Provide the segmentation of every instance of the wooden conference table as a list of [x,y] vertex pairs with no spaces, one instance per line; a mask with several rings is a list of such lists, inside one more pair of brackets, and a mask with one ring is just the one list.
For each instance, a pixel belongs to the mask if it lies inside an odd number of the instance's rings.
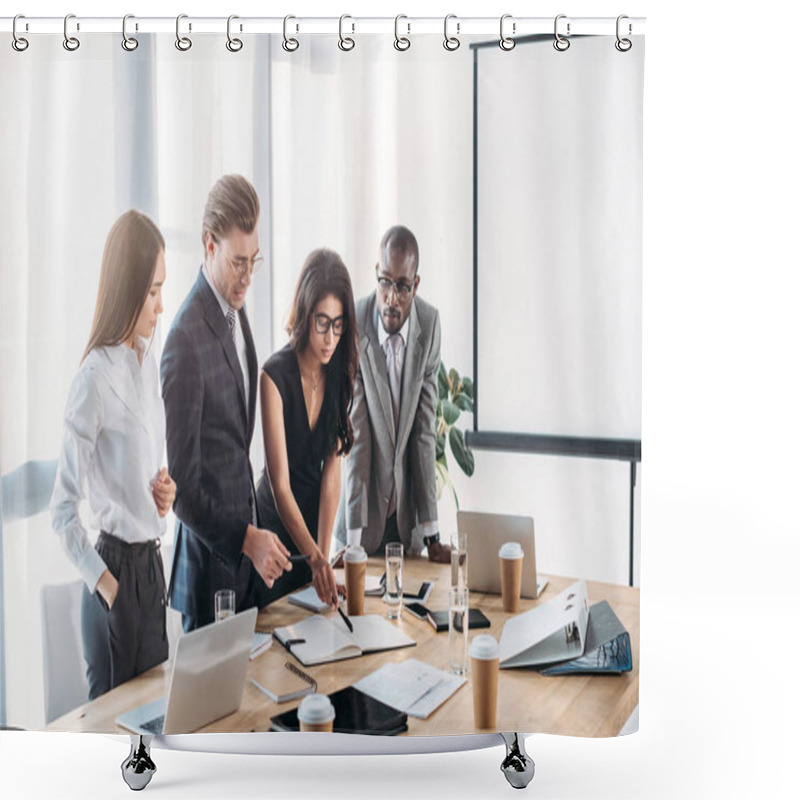
[[[589,604],[606,599],[631,635],[633,671],[622,675],[577,675],[545,677],[530,669],[500,670],[497,731],[562,734],[597,737],[616,736],[638,703],[639,675],[639,589],[587,581]],[[357,681],[389,662],[414,658],[445,670],[448,666],[448,634],[435,632],[430,624],[404,613],[398,624],[418,645],[303,669],[316,679],[319,692],[330,694]],[[167,694],[172,663],[164,663],[50,723],[48,730],[126,733],[113,722],[118,714]],[[204,733],[269,731],[271,717],[299,705],[300,700],[275,705],[247,679],[239,710],[199,730]],[[474,727],[471,684],[470,680],[426,720],[408,717],[408,735],[487,733]],[[450,565],[431,564],[426,558],[406,557],[404,565],[404,584],[411,587],[426,579],[436,581],[426,605],[433,609],[447,609]],[[292,605],[284,598],[259,611],[257,629],[267,631],[300,621],[312,612]],[[501,596],[470,592],[470,606],[480,608],[491,621],[491,628],[470,631],[470,639],[479,633],[491,633],[499,642],[504,623],[511,615],[502,612]],[[287,659],[301,666],[276,640],[270,649],[249,663],[248,675],[268,686],[270,672],[283,669]],[[521,612],[554,597],[574,580],[552,576],[539,601],[522,600]],[[365,597],[365,613],[385,614],[387,609],[379,597]],[[378,576],[383,572],[383,559],[369,558],[368,573]]]

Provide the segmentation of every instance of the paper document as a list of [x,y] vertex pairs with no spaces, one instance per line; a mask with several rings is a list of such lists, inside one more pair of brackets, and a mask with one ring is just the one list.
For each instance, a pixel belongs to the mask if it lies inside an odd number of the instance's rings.
[[384,703],[417,718],[425,719],[462,686],[466,683],[466,678],[452,675],[415,659],[409,659],[399,663],[388,663],[353,685],[359,690]]

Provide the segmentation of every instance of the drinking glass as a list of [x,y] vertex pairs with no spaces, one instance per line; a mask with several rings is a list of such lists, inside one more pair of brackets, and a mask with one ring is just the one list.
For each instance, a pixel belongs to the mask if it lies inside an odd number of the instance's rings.
[[395,619],[400,617],[402,609],[403,579],[403,545],[399,543],[388,543],[385,550],[386,574],[386,583],[384,601],[388,605],[387,613],[388,619]]
[[215,591],[214,603],[215,601],[215,621],[219,622],[235,614],[235,591],[227,589]]
[[467,674],[468,658],[468,629],[469,591],[465,588],[451,587],[449,597],[449,661],[451,674],[462,675]]
[[464,531],[458,531],[451,536],[451,587],[462,589],[468,589],[468,565],[467,542],[467,533]]

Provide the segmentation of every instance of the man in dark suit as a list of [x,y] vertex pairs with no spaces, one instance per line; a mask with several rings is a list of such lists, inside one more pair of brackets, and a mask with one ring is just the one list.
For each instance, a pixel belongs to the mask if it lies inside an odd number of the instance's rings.
[[226,174],[215,184],[208,197],[203,220],[204,262],[196,282],[174,320],[165,345],[161,366],[162,390],[166,415],[166,437],[169,469],[178,489],[173,506],[177,517],[175,550],[169,591],[171,606],[182,612],[185,632],[214,621],[214,594],[219,589],[235,589],[237,611],[259,605],[268,587],[290,566],[287,550],[274,533],[258,527],[249,450],[254,428],[258,371],[254,342],[244,306],[245,296],[253,275],[261,265],[257,229],[260,207],[256,191],[244,177]]
[[358,302],[356,312],[360,343],[360,357],[351,415],[354,431],[354,445],[346,461],[344,486],[335,527],[339,543],[361,544],[370,554],[383,552],[388,541],[401,541],[406,551],[414,554],[426,546],[431,561],[450,562],[450,548],[439,541],[435,469],[435,423],[438,394],[437,376],[440,362],[440,325],[438,311],[417,295],[419,254],[416,238],[408,228],[397,225],[386,231],[381,242],[376,270],[377,291]]

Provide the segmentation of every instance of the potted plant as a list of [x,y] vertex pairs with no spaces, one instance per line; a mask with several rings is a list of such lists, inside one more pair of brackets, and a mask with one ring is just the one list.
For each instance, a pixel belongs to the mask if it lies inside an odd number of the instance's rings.
[[447,442],[455,460],[465,475],[470,476],[475,472],[474,455],[465,442],[464,432],[455,425],[462,411],[473,412],[473,384],[471,378],[461,377],[455,369],[447,370],[443,362],[440,362],[438,377],[438,399],[436,415],[436,477],[437,499],[441,499],[445,486],[449,487],[458,510],[459,506],[457,494],[450,476],[447,454]]

